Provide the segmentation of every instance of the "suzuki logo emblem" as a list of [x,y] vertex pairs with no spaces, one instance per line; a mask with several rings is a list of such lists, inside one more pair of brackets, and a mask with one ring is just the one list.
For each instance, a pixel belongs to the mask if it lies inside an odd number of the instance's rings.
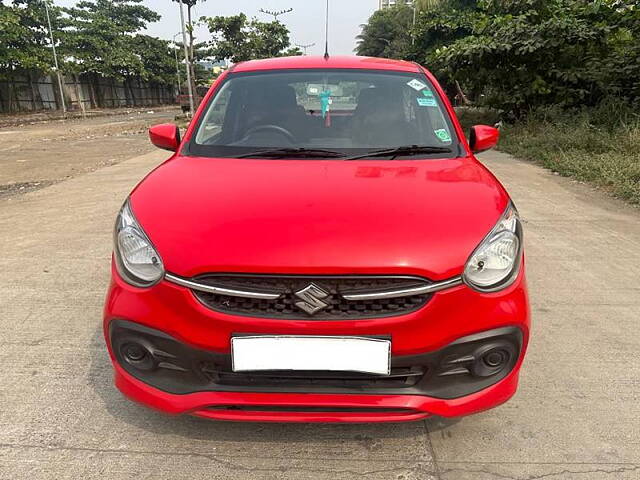
[[303,289],[293,293],[301,300],[294,303],[296,306],[310,315],[312,315],[329,306],[329,304],[321,301],[329,296],[329,292],[327,292],[315,284],[311,283]]

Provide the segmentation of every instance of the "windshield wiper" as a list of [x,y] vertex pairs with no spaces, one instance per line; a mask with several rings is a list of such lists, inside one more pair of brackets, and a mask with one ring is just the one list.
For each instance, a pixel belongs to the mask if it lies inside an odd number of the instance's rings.
[[364,154],[345,158],[345,160],[354,160],[372,157],[390,156],[393,160],[398,156],[406,156],[422,154],[428,154],[451,153],[452,149],[445,147],[412,145],[402,146],[393,148],[377,150],[374,150]]
[[277,149],[267,149],[239,155],[234,157],[235,158],[268,157],[266,158],[307,158],[311,157],[316,158],[340,158],[346,155],[338,151],[319,149],[295,148],[279,148]]

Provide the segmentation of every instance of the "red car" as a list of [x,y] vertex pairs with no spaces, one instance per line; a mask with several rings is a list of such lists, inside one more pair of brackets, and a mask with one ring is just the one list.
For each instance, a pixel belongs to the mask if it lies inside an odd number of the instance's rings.
[[415,420],[434,415],[450,417],[478,412],[502,404],[515,393],[528,340],[530,315],[524,269],[521,221],[504,187],[472,154],[495,146],[499,131],[485,125],[472,128],[468,142],[441,87],[429,72],[415,63],[362,57],[294,57],[239,63],[219,78],[205,98],[182,140],[176,125],[158,125],[149,130],[152,143],[175,153],[141,182],[125,202],[116,221],[112,276],[104,312],[104,332],[115,371],[115,384],[127,397],[170,414],[190,414],[213,419],[267,421],[369,422]]

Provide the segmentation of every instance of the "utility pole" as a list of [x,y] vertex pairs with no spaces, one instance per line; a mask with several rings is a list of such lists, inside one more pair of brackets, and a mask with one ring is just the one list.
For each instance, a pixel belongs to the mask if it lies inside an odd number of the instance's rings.
[[177,32],[173,37],[173,41],[175,48],[174,47],[174,52],[176,64],[176,71],[178,88],[177,89],[178,95],[180,95],[181,89],[181,81],[179,65],[178,54],[179,47],[176,41],[176,37],[180,35],[181,35],[182,32]]
[[66,107],[63,86],[61,78],[55,45],[55,42],[53,34],[48,5],[48,0],[44,0],[44,4],[46,13],[47,20],[52,46],[53,55],[54,59],[54,63],[57,76],[63,114],[67,115],[66,114]]
[[187,8],[187,27],[189,42],[189,53],[191,61],[190,64],[192,84],[192,88],[197,95],[196,84],[195,59],[194,50],[194,36],[192,18],[192,9],[195,5],[195,1],[191,0],[182,0],[185,4]]
[[415,33],[416,21],[417,7],[417,3],[415,0],[413,3],[413,16],[412,35],[412,45],[416,44],[415,43]]
[[180,11],[181,32],[183,39],[183,43],[186,66],[188,89],[190,104],[190,112],[193,117],[195,111],[194,98],[194,94],[192,85],[191,72],[191,66],[189,58],[189,54],[187,44],[187,38],[185,29],[184,18],[183,4],[182,0],[178,0]]
[[261,8],[259,11],[262,13],[269,15],[274,17],[274,21],[278,22],[278,17],[285,14],[289,13],[293,11],[293,8],[285,9],[286,10],[274,11],[266,10]]
[[307,53],[307,49],[315,46],[317,44],[313,43],[310,43],[312,44],[295,44],[295,46],[304,50],[304,54],[306,57]]

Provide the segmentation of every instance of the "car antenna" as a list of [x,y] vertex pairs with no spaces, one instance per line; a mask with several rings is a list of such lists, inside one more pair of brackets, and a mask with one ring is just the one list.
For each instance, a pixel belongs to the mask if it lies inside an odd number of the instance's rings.
[[325,32],[325,47],[324,60],[328,60],[330,56],[329,53],[329,1],[330,0],[326,0],[326,11]]

